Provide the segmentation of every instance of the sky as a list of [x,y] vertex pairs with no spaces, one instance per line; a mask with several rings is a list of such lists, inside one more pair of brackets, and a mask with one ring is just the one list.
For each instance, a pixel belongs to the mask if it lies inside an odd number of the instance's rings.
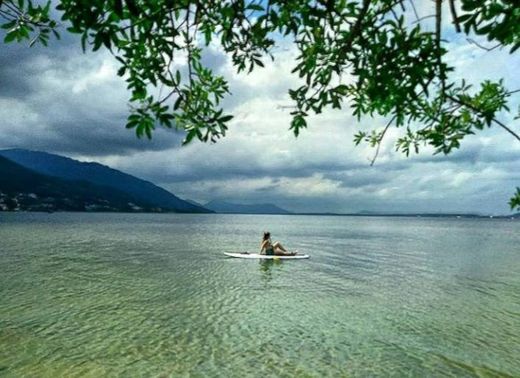
[[[170,130],[158,129],[150,140],[136,138],[134,132],[125,129],[129,96],[124,79],[117,76],[118,63],[107,51],[82,53],[78,39],[65,33],[61,41],[52,40],[49,47],[28,47],[27,43],[0,45],[0,148],[23,148],[55,153],[84,161],[96,161],[160,185],[180,197],[204,203],[215,199],[238,203],[272,203],[294,212],[347,212],[370,211],[395,212],[470,212],[486,214],[504,214],[510,211],[507,202],[520,182],[520,144],[502,129],[493,127],[463,141],[461,149],[447,156],[435,155],[426,147],[419,155],[407,157],[395,151],[394,143],[400,130],[392,130],[388,133],[374,167],[369,164],[375,151],[367,146],[354,146],[353,136],[359,130],[383,127],[386,120],[366,118],[357,122],[348,106],[341,110],[328,110],[307,120],[309,127],[296,138],[288,129],[291,117],[285,106],[291,105],[287,91],[298,86],[300,80],[290,73],[296,53],[293,46],[285,40],[276,51],[274,63],[265,59],[266,67],[251,74],[237,74],[230,61],[217,46],[212,45],[205,53],[205,62],[229,81],[232,94],[224,102],[225,110],[235,115],[227,136],[214,144],[195,143],[182,147],[183,134]],[[482,80],[504,78],[509,89],[520,89],[520,54],[511,57],[505,49],[488,52],[466,41],[465,36],[455,36],[450,25],[446,26],[450,62],[456,68],[455,76],[476,84]],[[520,121],[502,114],[501,119],[512,129],[520,133]]]

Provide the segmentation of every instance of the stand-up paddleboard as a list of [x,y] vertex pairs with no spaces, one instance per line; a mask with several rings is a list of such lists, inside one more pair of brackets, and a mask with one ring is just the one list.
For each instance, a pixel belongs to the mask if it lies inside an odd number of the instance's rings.
[[304,254],[298,254],[290,256],[278,255],[265,255],[261,254],[244,252],[240,253],[232,253],[224,252],[225,255],[231,257],[237,258],[256,259],[276,259],[274,260],[283,259],[307,259],[311,256]]

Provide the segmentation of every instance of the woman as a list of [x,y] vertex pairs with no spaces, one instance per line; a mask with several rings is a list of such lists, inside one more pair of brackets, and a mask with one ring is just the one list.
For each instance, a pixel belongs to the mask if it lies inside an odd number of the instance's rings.
[[261,250],[260,254],[271,255],[292,256],[297,254],[293,253],[287,251],[279,242],[272,243],[269,232],[264,232],[263,239],[261,245]]

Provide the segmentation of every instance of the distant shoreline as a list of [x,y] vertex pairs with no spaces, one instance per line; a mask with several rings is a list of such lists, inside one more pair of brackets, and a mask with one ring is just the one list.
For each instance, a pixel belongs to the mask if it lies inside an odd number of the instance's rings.
[[443,218],[466,219],[520,219],[520,213],[509,215],[483,215],[467,213],[391,213],[311,213],[307,212],[299,213],[286,213],[282,214],[270,213],[249,213],[227,212],[198,213],[194,212],[182,212],[162,211],[158,212],[142,211],[65,211],[59,210],[50,212],[46,211],[31,211],[17,210],[15,211],[0,211],[0,214],[5,213],[19,213],[48,214],[61,213],[116,214],[176,214],[231,215],[271,215],[278,216],[282,215],[289,216],[320,216],[343,217],[394,217],[417,218]]

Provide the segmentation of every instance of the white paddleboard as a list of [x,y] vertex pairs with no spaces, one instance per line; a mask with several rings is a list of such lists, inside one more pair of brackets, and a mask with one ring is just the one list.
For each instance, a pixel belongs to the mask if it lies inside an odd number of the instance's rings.
[[254,253],[232,253],[224,252],[225,255],[231,257],[239,258],[254,259],[272,259],[276,260],[281,259],[307,259],[311,256],[304,254],[299,254],[291,256],[275,255],[265,255]]

